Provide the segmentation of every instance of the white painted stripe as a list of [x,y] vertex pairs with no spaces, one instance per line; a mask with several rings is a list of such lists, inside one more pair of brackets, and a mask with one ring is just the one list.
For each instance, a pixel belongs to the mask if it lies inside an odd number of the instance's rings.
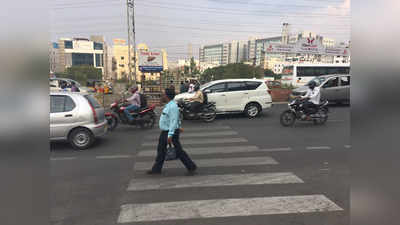
[[345,122],[345,120],[329,120],[326,122]]
[[55,158],[50,158],[51,161],[58,161],[69,160],[73,160],[77,158],[75,157],[53,157]]
[[281,151],[290,151],[293,149],[289,147],[285,147],[283,148],[278,148],[264,149],[260,149],[260,151],[270,152]]
[[[200,168],[203,167],[218,167],[241,166],[264,165],[274,165],[279,163],[270,157],[249,157],[247,158],[217,158],[205,159],[195,160],[196,165]],[[146,162],[138,162],[134,165],[136,170],[143,170],[150,169],[153,164],[153,161]],[[180,168],[184,165],[178,160],[169,162],[165,162],[164,168]]]
[[349,149],[350,148],[353,146],[349,145],[345,145],[344,147]]
[[131,180],[127,190],[130,191],[151,190],[180,188],[197,187],[231,186],[240,185],[251,185],[274,184],[287,184],[304,183],[301,179],[292,173],[256,173],[252,174],[236,174],[214,175],[203,176],[181,177],[167,177],[155,179],[150,178],[144,179],[135,179]]
[[211,218],[216,218],[238,216],[272,215],[281,214],[307,213],[318,212],[341,211],[342,209],[323,195],[308,195],[304,196],[294,196],[272,197],[232,199],[187,201],[141,204],[130,204],[122,205],[120,214],[118,219],[118,223],[125,223],[151,221],[163,221],[188,219]]
[[[196,131],[194,132],[201,131],[207,131],[224,130],[231,129],[231,127],[229,126],[210,126],[194,127],[184,127],[183,125],[184,132],[189,131]],[[158,129],[154,129],[156,130],[151,130],[151,132],[155,132],[159,133],[161,131]]]
[[317,146],[315,147],[306,147],[307,150],[329,150],[332,148],[328,146]]
[[130,155],[105,155],[101,156],[96,156],[97,159],[113,159],[128,158],[132,158],[132,156]]
[[[215,154],[221,154],[236,153],[257,152],[260,150],[257,146],[232,146],[230,147],[224,146],[222,147],[213,147],[193,148],[184,148],[185,151],[190,155],[196,155]],[[156,156],[157,152],[153,148],[152,150],[140,151],[138,155],[139,156]]]
[[[231,143],[235,143],[248,142],[247,139],[243,138],[213,138],[215,139],[210,139],[192,140],[185,140],[182,144],[186,145],[201,144],[214,144]],[[158,145],[158,141],[155,141],[151,142],[146,142],[141,145],[143,146],[150,146],[154,147]]]
[[[193,133],[186,133],[184,132],[182,133],[180,138],[182,139],[196,137],[209,137],[226,136],[230,136],[237,135],[239,134],[235,131],[220,131],[218,132],[211,132]],[[148,136],[144,139],[149,140],[158,140],[159,136],[157,135],[155,136]]]

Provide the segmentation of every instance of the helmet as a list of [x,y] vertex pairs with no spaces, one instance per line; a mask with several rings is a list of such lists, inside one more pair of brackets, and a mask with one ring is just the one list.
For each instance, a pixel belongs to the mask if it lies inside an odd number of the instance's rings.
[[318,84],[314,81],[310,81],[308,85],[311,89],[314,89],[317,85]]

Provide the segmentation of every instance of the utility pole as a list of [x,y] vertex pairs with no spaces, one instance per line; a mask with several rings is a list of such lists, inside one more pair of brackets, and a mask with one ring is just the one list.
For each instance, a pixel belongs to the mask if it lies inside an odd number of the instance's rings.
[[[128,56],[129,76],[128,80],[130,84],[132,80],[133,77],[133,79],[133,83],[136,84],[136,50],[135,29],[135,25],[134,4],[134,0],[127,0],[127,13],[128,33]],[[132,69],[131,44],[133,41],[133,52],[134,50],[133,65],[134,70],[133,72],[133,76],[132,75]],[[132,20],[132,23],[129,22]]]

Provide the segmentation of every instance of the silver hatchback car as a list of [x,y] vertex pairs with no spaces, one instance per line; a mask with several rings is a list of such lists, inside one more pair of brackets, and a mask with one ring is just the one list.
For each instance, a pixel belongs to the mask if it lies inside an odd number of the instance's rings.
[[97,137],[103,136],[107,131],[107,121],[105,118],[105,114],[104,109],[92,95],[80,93],[62,92],[50,92],[50,141],[61,140],[65,140],[69,141],[73,148],[82,150],[90,147]]
[[[317,84],[317,86],[321,88],[321,98],[330,101],[328,102],[345,103],[350,103],[350,85],[351,75],[347,74],[337,74],[333,75],[325,75],[316,77],[311,81],[315,81]],[[291,98],[301,95],[305,95],[308,89],[307,84],[298,88],[297,88],[292,91]]]

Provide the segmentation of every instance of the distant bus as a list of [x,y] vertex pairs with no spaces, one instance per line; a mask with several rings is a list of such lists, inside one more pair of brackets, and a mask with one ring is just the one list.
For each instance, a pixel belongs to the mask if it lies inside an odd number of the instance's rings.
[[282,73],[282,83],[291,84],[296,87],[304,85],[317,76],[335,74],[350,74],[350,64],[295,64],[293,65],[284,66]]

